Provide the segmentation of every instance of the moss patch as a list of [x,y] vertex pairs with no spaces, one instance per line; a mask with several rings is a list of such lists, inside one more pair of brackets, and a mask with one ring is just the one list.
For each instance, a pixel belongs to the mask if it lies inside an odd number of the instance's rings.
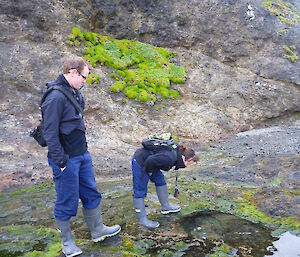
[[52,257],[59,256],[61,252],[61,247],[58,232],[52,229],[46,228],[42,226],[38,228],[28,225],[21,225],[15,226],[14,225],[10,226],[0,227],[0,236],[1,240],[0,247],[0,256],[14,256],[37,257],[35,256],[44,257]]
[[282,22],[290,26],[291,27],[296,23],[300,22],[300,14],[296,7],[292,4],[286,1],[280,0],[276,1],[263,1],[263,4],[269,12],[273,15],[277,16],[281,21]]
[[97,74],[92,73],[90,74],[89,74],[86,80],[86,83],[89,84],[97,84],[99,82],[100,76]]
[[232,247],[228,245],[224,244],[223,244],[220,246],[216,247],[213,249],[214,253],[207,256],[212,257],[225,257],[232,256],[231,251],[232,253]]
[[37,192],[43,190],[49,190],[54,188],[54,183],[52,182],[50,183],[45,183],[40,185],[36,185],[31,187],[26,187],[17,189],[17,190],[10,193],[11,196],[23,195],[24,193],[31,192]]
[[293,63],[294,63],[298,60],[298,56],[295,54],[296,48],[296,46],[295,45],[291,45],[289,48],[287,45],[283,45],[283,47],[282,47],[285,52],[283,55],[283,57],[289,60]]
[[[153,104],[159,99],[177,99],[179,95],[178,91],[170,88],[172,83],[184,83],[186,80],[186,69],[182,66],[178,66],[171,62],[175,54],[163,48],[157,47],[137,41],[112,39],[103,35],[91,32],[82,32],[79,27],[74,27],[71,34],[68,36],[67,43],[72,46],[77,47],[84,47],[85,51],[85,59],[94,67],[98,64],[109,66],[116,70],[110,76],[117,81],[109,89],[115,93],[123,92],[125,96],[131,99],[135,99],[140,102],[152,102]],[[88,81],[92,83],[97,83],[97,81],[92,79]]]

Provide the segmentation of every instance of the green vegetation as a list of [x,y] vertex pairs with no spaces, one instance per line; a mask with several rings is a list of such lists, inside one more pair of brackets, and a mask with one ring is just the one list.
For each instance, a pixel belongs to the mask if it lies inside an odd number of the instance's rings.
[[296,23],[300,22],[300,14],[296,7],[292,4],[286,1],[280,0],[276,1],[263,1],[263,4],[268,10],[272,15],[276,15],[283,23],[287,24],[291,27]]
[[41,190],[54,188],[54,183],[52,182],[48,183],[45,183],[40,185],[36,185],[31,187],[27,187],[21,188],[17,190],[10,193],[11,196],[18,195],[23,195],[24,193],[31,192],[41,191]]
[[297,61],[298,57],[295,53],[294,51],[296,50],[296,46],[295,45],[291,45],[289,48],[287,45],[283,45],[283,47],[281,47],[285,50],[285,54],[284,52],[283,57],[288,59],[289,60],[293,63],[295,63]]
[[100,76],[96,74],[92,73],[90,74],[89,74],[86,80],[86,83],[89,84],[97,84],[99,82]]
[[277,34],[282,34],[287,32],[287,30],[285,29],[281,29],[283,30],[279,30],[278,29]]
[[220,245],[222,246],[216,247],[213,249],[214,253],[209,255],[209,257],[222,257],[233,256],[231,255],[232,249],[232,247],[225,244]]
[[11,226],[0,227],[0,238],[2,239],[0,245],[0,256],[19,256],[20,254],[25,257],[53,257],[61,255],[61,246],[59,237],[58,232],[52,229],[46,228],[42,226],[39,228],[33,227],[29,225],[21,225],[15,226],[13,225]]
[[273,217],[262,211],[261,211],[256,207],[254,193],[255,195],[256,190],[249,190],[244,192],[242,197],[235,200],[237,204],[238,202],[237,209],[233,213],[239,216],[249,218],[254,221],[256,222],[260,222],[266,225],[274,225],[278,227],[280,227],[285,230],[292,230],[299,231],[300,229],[300,222],[295,218],[297,217]]
[[[72,33],[68,36],[67,43],[76,47],[84,47],[85,51],[85,59],[95,68],[97,64],[106,65],[111,67],[116,70],[109,75],[117,82],[110,86],[110,90],[115,93],[123,92],[128,99],[135,99],[140,102],[152,102],[153,104],[159,99],[177,99],[179,95],[178,91],[170,88],[171,83],[184,83],[186,80],[186,71],[184,67],[175,65],[170,61],[176,54],[163,48],[157,47],[137,41],[112,39],[103,35],[91,32],[82,32],[79,27],[73,27]],[[88,79],[88,83],[97,83],[99,79],[90,75]]]

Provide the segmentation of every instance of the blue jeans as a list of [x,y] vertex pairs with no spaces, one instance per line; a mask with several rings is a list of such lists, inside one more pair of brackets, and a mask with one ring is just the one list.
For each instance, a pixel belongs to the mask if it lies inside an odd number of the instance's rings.
[[98,191],[95,180],[92,159],[88,151],[81,155],[70,158],[64,171],[62,171],[49,157],[48,160],[49,164],[53,171],[53,179],[55,183],[56,196],[56,200],[54,210],[54,217],[60,220],[65,221],[69,220],[72,216],[76,216],[78,207],[79,197],[81,200],[83,208],[92,209],[97,208],[100,203],[101,199],[101,195]]
[[149,180],[150,179],[154,184],[155,182],[155,186],[161,186],[166,185],[166,182],[163,173],[159,170],[149,175],[147,171],[143,172],[142,168],[134,158],[132,160],[133,186],[133,197],[136,198],[145,198],[147,195],[147,188]]

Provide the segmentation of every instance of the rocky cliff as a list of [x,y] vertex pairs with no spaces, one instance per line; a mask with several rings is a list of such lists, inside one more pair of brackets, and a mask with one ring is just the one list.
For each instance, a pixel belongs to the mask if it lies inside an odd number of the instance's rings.
[[15,185],[42,182],[51,178],[51,172],[47,164],[46,149],[41,149],[28,135],[31,128],[36,125],[40,114],[38,108],[41,92],[46,82],[55,79],[60,72],[64,58],[72,54],[83,55],[82,51],[76,51],[66,43],[67,36],[75,25],[85,30],[100,33],[114,38],[136,40],[167,48],[177,52],[175,63],[186,66],[188,80],[182,85],[172,85],[181,93],[177,101],[167,101],[157,104],[157,108],[134,101],[124,101],[120,95],[110,93],[109,88],[113,81],[109,74],[113,70],[109,67],[97,66],[92,71],[102,77],[97,85],[87,86],[83,89],[87,105],[85,113],[89,145],[93,158],[97,178],[130,175],[130,157],[143,137],[156,131],[171,131],[179,137],[181,141],[193,146],[198,150],[210,142],[224,138],[239,132],[259,127],[283,123],[287,125],[299,120],[300,102],[300,31],[299,0],[282,1],[277,5],[269,5],[271,1],[250,0],[248,1],[216,0],[170,1],[126,1],[120,0],[108,1],[92,0],[72,1],[1,1],[0,44],[1,59],[0,76],[1,89],[0,120],[0,148],[1,190]]

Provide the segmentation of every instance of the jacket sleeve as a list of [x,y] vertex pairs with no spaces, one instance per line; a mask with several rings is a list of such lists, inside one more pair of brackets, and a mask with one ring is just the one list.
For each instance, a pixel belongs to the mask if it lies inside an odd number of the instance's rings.
[[163,170],[166,171],[171,169],[174,165],[176,161],[176,157],[174,155],[171,151],[164,151],[166,152],[162,152],[151,155],[146,159],[144,163],[144,167],[146,171],[152,173],[159,170]]
[[66,166],[68,159],[68,155],[65,154],[62,146],[60,142],[60,121],[61,121],[64,109],[64,104],[66,100],[64,96],[58,91],[55,90],[49,94],[42,105],[43,118],[44,122],[44,128],[43,133],[48,146],[48,151],[51,158],[55,164],[62,168]]

